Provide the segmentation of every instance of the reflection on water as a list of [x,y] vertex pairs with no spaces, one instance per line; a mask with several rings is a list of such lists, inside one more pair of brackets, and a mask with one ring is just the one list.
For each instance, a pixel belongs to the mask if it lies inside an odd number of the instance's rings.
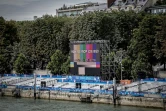
[[[19,99],[8,97],[0,97],[0,111],[152,111],[152,110],[154,111],[154,109],[148,108],[132,107],[126,106],[122,106],[114,107],[113,105],[105,104],[99,104],[93,103],[93,104],[77,102],[66,101],[48,100],[38,99],[36,100],[28,98],[23,98]],[[155,111],[163,111],[163,109],[155,109]]]

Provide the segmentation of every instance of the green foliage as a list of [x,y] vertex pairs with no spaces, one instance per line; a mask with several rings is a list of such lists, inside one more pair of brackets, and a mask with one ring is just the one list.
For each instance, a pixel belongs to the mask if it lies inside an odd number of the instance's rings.
[[81,16],[75,19],[73,23],[72,28],[70,35],[70,38],[74,40],[110,40],[111,42],[110,41],[112,47],[117,45],[120,40],[115,37],[114,36],[115,32],[114,23],[114,17],[109,14],[100,12],[96,12],[94,13],[88,13],[83,16]]
[[123,75],[125,75],[124,79],[130,79],[134,77],[131,75],[132,66],[133,62],[130,57],[127,57],[122,60],[123,71]]
[[138,27],[138,22],[140,18],[140,14],[136,14],[135,12],[131,11],[128,12],[122,11],[118,12],[106,13],[100,12],[90,13],[86,13],[82,16],[79,17],[74,20],[72,28],[70,35],[70,38],[76,40],[110,40],[111,49],[112,48],[120,48],[127,49],[127,47],[129,44],[128,40],[129,41],[132,38],[133,34],[133,32],[132,34],[134,28]]
[[132,68],[132,76],[133,74],[135,78],[136,76],[139,71],[148,72],[152,71],[152,65],[155,65],[157,61],[157,59],[154,55],[153,50],[153,46],[154,46],[156,30],[157,30],[156,26],[158,26],[158,16],[150,15],[146,15],[140,23],[139,22],[139,27],[135,29],[133,33],[134,35],[135,36],[131,39],[131,43],[129,47],[128,48],[128,54],[132,61],[133,61]]
[[70,57],[68,57],[66,61],[66,62],[63,63],[61,67],[61,72],[64,74],[69,74],[70,64]]
[[26,55],[20,54],[19,55],[15,62],[14,63],[14,71],[15,69],[16,73],[21,74],[26,74],[30,71],[28,70],[31,70],[30,64],[26,57],[24,56]]
[[159,25],[157,27],[157,32],[155,36],[155,41],[154,48],[155,56],[159,59],[163,59],[163,57],[166,57],[166,49],[165,45],[166,41],[165,43],[166,39],[166,16],[161,16],[159,20],[158,19]]
[[5,57],[2,55],[0,55],[0,74],[4,74],[6,71],[7,64],[6,63]]
[[155,5],[166,5],[166,0],[158,0]]
[[64,27],[62,27],[60,32],[58,33],[57,34],[56,39],[57,49],[62,51],[64,55],[65,54],[68,54],[70,49],[68,48],[70,48],[69,45],[70,40],[69,42],[70,38],[69,36],[71,29],[71,27],[72,23],[70,22],[68,22],[64,24]]
[[151,68],[151,66],[148,62],[147,59],[148,61],[147,57],[148,58],[144,53],[139,53],[137,58],[132,65],[132,77],[136,79],[139,72],[146,72],[144,73],[148,74],[148,71],[152,70],[148,68]]
[[[63,52],[66,53],[68,53],[69,49],[68,48],[69,44],[68,46],[69,39],[68,36],[67,36],[70,30],[69,31],[65,30],[68,28],[63,26],[69,22],[70,22],[70,18],[60,18],[54,17],[47,15],[45,15],[41,18],[39,18],[34,21],[29,21],[18,23],[19,25],[19,29],[21,33],[19,33],[20,39],[21,37],[20,48],[20,52],[25,54],[31,62],[32,63],[34,64],[34,69],[37,67],[41,69],[45,69],[45,67],[48,62],[50,58],[57,49],[64,50]],[[63,44],[63,45],[61,44],[62,42]]]
[[45,69],[48,62],[49,62],[50,58],[57,49],[62,50],[64,54],[68,54],[69,50],[69,35],[71,24],[72,19],[65,17],[58,18],[49,15],[45,15],[41,18],[36,19],[38,20],[32,21],[21,21],[17,22],[13,21],[5,21],[1,16],[0,21],[0,29],[2,30],[0,33],[0,44],[1,52],[4,56],[7,63],[9,67],[9,69],[12,69],[13,65],[12,66],[13,63],[16,59],[18,53],[23,53],[27,58],[30,62],[33,67],[33,69],[36,69],[36,67],[40,69]]
[[[166,16],[161,15],[158,21],[159,24],[160,25],[156,26],[157,30],[156,32],[154,46],[153,51],[155,56],[158,60],[158,63],[163,64],[165,64],[166,60]],[[165,70],[166,70],[165,66],[164,69]]]
[[[0,17],[0,40],[1,38],[4,33],[6,25],[5,26],[5,21],[3,17]],[[1,39],[1,41],[2,41],[2,40]]]
[[65,57],[62,52],[63,51],[57,50],[56,51],[51,57],[51,61],[48,63],[47,68],[48,69],[50,70],[52,74],[61,74],[61,68],[65,59]]
[[[136,14],[136,13],[132,11],[124,12],[126,11],[121,11],[119,12],[113,12],[114,18],[114,20],[115,26],[114,26],[117,31],[117,32],[116,31],[115,33],[117,36],[117,37],[115,36],[118,40],[119,37],[121,39],[118,45],[119,48],[122,48],[126,50],[127,48],[128,45],[129,47],[130,42],[129,42],[133,36],[133,32],[134,28],[137,28],[138,27],[139,19],[141,19],[140,16],[140,14]],[[118,31],[119,34],[117,35],[117,33]]]
[[13,63],[11,59],[12,59],[12,55],[13,51],[12,47],[13,47],[15,43],[19,42],[19,39],[17,33],[17,29],[16,22],[11,20],[12,21],[6,21],[2,18],[4,17],[0,17],[0,54],[3,58],[4,61],[5,59],[5,66],[2,66],[0,66],[0,68],[4,69],[4,67],[5,67],[5,70],[1,72],[4,73],[10,73],[12,69],[13,65],[12,65]]
[[[137,13],[130,11],[125,12],[125,11],[114,12],[109,13],[103,12],[85,13],[84,15],[73,18],[61,17],[55,17],[48,15],[42,15],[44,16],[33,21],[21,21],[17,22],[13,21],[5,21],[1,16],[0,18],[0,58],[1,64],[5,64],[7,66],[5,67],[0,66],[2,73],[10,72],[13,66],[13,62],[16,61],[18,53],[22,53],[33,67],[33,69],[39,68],[40,69],[46,69],[46,66],[53,74],[64,73],[69,73],[69,58],[67,58],[69,55],[69,40],[110,40],[110,49],[112,53],[110,55],[113,62],[115,54],[114,49],[119,50],[120,48],[126,51],[127,55],[122,62],[124,69],[123,73],[125,74],[127,79],[131,78],[137,78],[137,73],[141,71],[145,72],[146,74],[151,73],[153,65],[160,63],[164,64],[166,60],[166,38],[165,40],[166,32],[166,16],[161,14],[162,15],[153,15],[147,14],[143,12]],[[120,78],[120,71],[116,70],[117,74]],[[118,66],[119,62],[114,63]],[[114,67],[111,66],[112,71]]]
[[17,35],[17,31],[16,22],[11,20],[12,21],[6,21],[6,25],[4,35],[3,35],[5,39],[4,40],[4,44],[9,44],[13,46],[14,44],[14,42],[18,42],[19,40]]

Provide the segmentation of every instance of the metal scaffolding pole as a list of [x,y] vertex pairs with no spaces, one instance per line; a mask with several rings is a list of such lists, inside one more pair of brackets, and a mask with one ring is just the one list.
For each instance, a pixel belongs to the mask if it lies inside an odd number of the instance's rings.
[[34,73],[34,98],[36,101],[36,73]]
[[113,81],[113,104],[116,105],[116,78],[114,76]]
[[111,71],[110,63],[111,65],[110,60],[110,41],[108,40],[96,40],[82,41],[78,41],[72,40],[71,39],[70,44],[76,44],[74,43],[81,44],[86,44],[90,43],[94,44],[92,43],[99,44],[100,46],[100,77],[105,80],[110,80],[111,74],[110,70]]

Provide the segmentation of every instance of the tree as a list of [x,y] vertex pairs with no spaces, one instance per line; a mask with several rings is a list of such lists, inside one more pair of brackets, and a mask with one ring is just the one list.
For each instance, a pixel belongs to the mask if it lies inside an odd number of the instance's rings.
[[[20,22],[18,23],[19,31],[19,35],[21,39],[20,44],[20,53],[21,53],[25,54],[33,65],[33,68],[36,69],[36,67],[40,69],[44,69],[47,67],[45,67],[49,61],[50,58],[57,49],[57,47],[61,50],[60,46],[61,47],[66,51],[64,51],[65,53],[68,52],[68,42],[69,40],[67,36],[66,36],[69,31],[67,30],[68,28],[65,29],[65,24],[67,24],[67,22],[70,22],[71,18],[63,17],[55,17],[48,15],[43,15],[43,17],[41,18],[39,18],[34,21],[28,21]],[[62,45],[58,46],[60,45],[58,43],[62,44],[61,43],[62,41],[63,44]],[[63,39],[64,36],[67,39]],[[67,33],[62,33],[60,32],[65,32]],[[60,35],[63,34],[62,36]],[[59,42],[56,41],[61,41]]]
[[80,16],[74,20],[72,27],[71,33],[70,34],[70,38],[76,40],[110,40],[111,49],[112,48],[122,48],[126,50],[130,40],[133,36],[133,29],[138,27],[138,22],[141,18],[142,17],[141,14],[138,14],[133,11],[124,12],[126,11],[114,12],[114,11],[110,13],[101,12],[87,13],[86,13],[82,16]]
[[[21,53],[28,59],[33,69],[39,68],[40,69],[45,69],[46,67],[51,70],[53,74],[62,73],[68,73],[68,69],[69,61],[67,57],[69,53],[69,44],[70,40],[110,40],[110,49],[112,53],[113,49],[119,50],[121,48],[127,52],[127,57],[122,62],[124,69],[123,73],[127,73],[127,79],[132,75],[136,76],[137,72],[142,71],[148,73],[152,71],[152,65],[156,65],[158,63],[164,64],[166,60],[166,38],[165,40],[166,32],[166,17],[164,14],[156,15],[150,15],[142,12],[140,13],[136,13],[132,11],[122,11],[116,12],[112,11],[111,13],[102,12],[86,13],[85,14],[75,18],[59,17],[54,17],[50,15],[46,15],[33,21],[21,21],[17,22],[13,21],[6,21],[0,16],[0,47],[1,63],[4,64],[5,59],[5,67],[0,66],[3,70],[2,72],[6,73],[12,71],[13,63],[16,59],[18,54]],[[121,71],[118,69],[119,62],[114,63],[118,68],[111,67],[112,72],[117,69],[115,72]],[[146,68],[141,66],[145,66],[147,64]],[[111,59],[113,62],[114,58]]]
[[151,67],[150,63],[149,63],[147,58],[149,58],[143,53],[139,53],[137,58],[132,65],[132,75],[133,79],[137,79],[138,77],[138,73],[140,72],[144,72],[147,76],[150,72],[148,71],[151,71]]
[[166,70],[165,61],[166,63],[166,16],[161,15],[158,21],[159,25],[157,26],[157,30],[156,32],[154,45],[153,50],[155,56],[158,60],[158,63],[163,64],[164,64],[164,70]]
[[16,22],[11,20],[10,21],[6,21],[2,18],[4,17],[0,17],[0,56],[1,54],[5,61],[6,66],[5,64],[5,71],[3,72],[8,73],[10,73],[12,69],[13,65],[13,62],[11,61],[12,57],[12,53],[13,53],[12,47],[14,46],[14,43],[19,42],[19,39],[17,35],[17,29]]
[[63,51],[62,53],[64,54],[68,54],[70,49],[69,50],[70,47],[69,46],[70,40],[69,42],[70,39],[69,34],[70,34],[72,22],[70,21],[66,23],[65,22],[64,27],[61,28],[61,32],[58,33],[56,39],[57,49]]
[[50,70],[52,74],[60,74],[61,72],[61,68],[63,63],[65,59],[65,58],[61,51],[60,50],[56,50],[56,51],[51,57],[51,61],[48,63],[47,68],[48,69]]
[[166,5],[166,0],[158,0],[155,5]]
[[24,56],[26,55],[20,54],[19,55],[15,62],[14,63],[14,70],[19,74],[24,74],[28,73],[31,68],[30,64],[26,57]]
[[6,25],[5,30],[3,37],[6,38],[4,40],[4,44],[7,45],[12,45],[13,46],[15,42],[19,42],[19,39],[17,33],[17,29],[16,22],[11,20],[12,21],[6,21]]
[[2,55],[0,55],[0,74],[4,74],[6,71],[7,64],[6,63],[5,57]]
[[133,32],[134,28],[137,28],[139,24],[138,24],[139,19],[141,19],[142,15],[141,17],[141,13],[136,13],[133,11],[127,11],[129,12],[124,11],[116,12],[117,11],[113,12],[114,20],[114,28],[116,32],[114,34],[116,39],[119,39],[118,48],[124,48],[122,49],[127,50],[127,46],[129,46],[130,42],[127,41],[130,41],[133,36]]
[[153,49],[154,45],[156,32],[158,24],[158,20],[159,20],[158,16],[154,15],[146,15],[139,24],[139,27],[135,29],[134,28],[133,35],[134,35],[130,42],[131,42],[130,46],[128,48],[128,55],[131,59],[132,62],[133,60],[132,67],[132,75],[134,75],[134,77],[138,77],[136,76],[139,71],[144,71],[147,75],[150,72],[152,72],[152,66],[157,64],[157,59],[154,55]]
[[70,64],[70,57],[68,57],[66,61],[66,62],[63,63],[61,67],[61,70],[63,74],[69,74]]
[[127,57],[123,59],[122,62],[122,66],[124,67],[123,70],[125,77],[125,79],[129,79],[129,80],[133,77],[135,77],[131,75],[132,66],[133,62],[130,57]]
[[3,17],[0,17],[0,40],[1,42],[1,38],[4,33],[6,25],[5,26],[5,21]]

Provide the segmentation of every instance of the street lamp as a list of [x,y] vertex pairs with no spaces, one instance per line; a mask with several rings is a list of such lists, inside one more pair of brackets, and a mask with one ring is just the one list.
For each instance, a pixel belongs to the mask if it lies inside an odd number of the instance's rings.
[[157,67],[157,70],[156,79],[158,75],[159,77],[159,64]]
[[34,73],[34,98],[36,101],[36,73]]
[[121,65],[121,80],[123,80],[122,73],[122,59],[120,63]]
[[123,54],[123,51],[125,50],[120,49],[120,59],[121,71],[121,80],[123,80],[122,71],[122,60],[124,52]]

